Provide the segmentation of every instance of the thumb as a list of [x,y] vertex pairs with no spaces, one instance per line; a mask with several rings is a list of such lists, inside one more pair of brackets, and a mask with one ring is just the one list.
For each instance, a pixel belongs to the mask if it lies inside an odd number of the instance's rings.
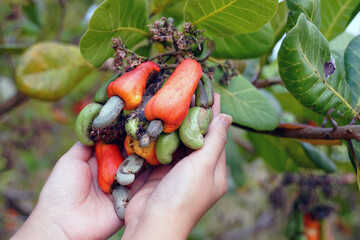
[[203,148],[195,152],[199,156],[208,156],[199,158],[198,162],[202,165],[206,165],[207,166],[212,167],[216,166],[217,161],[224,149],[226,142],[228,130],[232,122],[232,116],[225,114],[218,114],[212,121],[209,127],[208,133],[205,137],[205,142]]

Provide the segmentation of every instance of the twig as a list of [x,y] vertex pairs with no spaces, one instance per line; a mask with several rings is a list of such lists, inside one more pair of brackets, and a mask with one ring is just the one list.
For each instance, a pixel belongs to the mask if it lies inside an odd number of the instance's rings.
[[265,64],[267,60],[267,56],[265,54],[264,56],[260,58],[260,65],[259,69],[256,74],[255,74],[251,80],[251,84],[252,82],[255,86],[255,84],[259,79],[261,75]]
[[249,143],[245,141],[239,137],[237,136],[233,136],[233,138],[234,142],[241,146],[242,147],[247,151],[251,153],[255,153],[254,147]]
[[272,131],[257,131],[253,129],[246,127],[236,123],[232,123],[232,125],[252,132],[271,135],[285,138],[306,139],[312,139],[335,140],[345,140],[354,139],[360,142],[360,125],[350,125],[338,127],[337,129],[332,128],[312,127],[308,127],[304,128],[296,129],[283,128],[279,127]]
[[279,84],[284,85],[284,84],[281,80],[280,78],[274,78],[276,79],[272,79],[258,80],[254,81],[253,84],[256,88],[263,88],[274,85]]
[[28,98],[28,97],[22,93],[21,92],[17,92],[15,95],[6,101],[2,103],[0,103],[0,116],[5,113],[9,111],[15,107],[19,105],[29,99]]
[[229,67],[229,65],[225,64],[225,61],[222,61],[212,57],[209,57],[208,60],[212,62],[216,63],[223,67]]
[[61,41],[61,38],[64,26],[64,22],[66,14],[66,10],[67,0],[58,0],[59,4],[61,8],[61,14],[60,21],[57,34],[56,40]]
[[146,62],[147,61],[151,61],[155,59],[164,57],[165,56],[176,56],[176,55],[181,53],[174,51],[176,50],[173,50],[168,52],[162,53],[160,53],[155,56],[154,56],[147,58]]
[[179,64],[162,64],[164,65],[160,65],[160,68],[163,70],[171,69],[175,69]]

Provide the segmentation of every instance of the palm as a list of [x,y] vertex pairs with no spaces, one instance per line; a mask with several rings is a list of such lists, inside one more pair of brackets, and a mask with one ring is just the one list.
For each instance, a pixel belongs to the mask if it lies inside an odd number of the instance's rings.
[[[49,209],[54,209],[54,216],[57,216],[57,224],[62,225],[72,223],[65,227],[70,230],[66,233],[72,236],[70,238],[79,238],[76,233],[87,233],[89,238],[98,238],[95,236],[110,236],[116,232],[124,223],[116,215],[110,195],[104,193],[99,187],[97,182],[96,163],[96,157],[91,157],[88,163],[81,158],[69,158],[63,157],[57,164],[47,182],[40,196],[40,202],[45,205],[56,206]],[[76,215],[76,221],[73,220]]]

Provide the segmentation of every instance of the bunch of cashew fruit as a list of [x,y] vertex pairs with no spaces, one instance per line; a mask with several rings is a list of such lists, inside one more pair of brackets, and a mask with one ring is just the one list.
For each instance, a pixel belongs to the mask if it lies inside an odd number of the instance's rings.
[[[142,63],[132,70],[121,75],[119,74],[110,79],[100,87],[94,98],[94,102],[86,106],[78,115],[75,126],[75,132],[79,141],[88,146],[95,145],[95,150],[97,161],[98,184],[105,193],[112,193],[115,210],[120,219],[124,219],[126,206],[130,199],[130,195],[127,189],[134,181],[137,174],[149,165],[170,164],[173,159],[173,153],[181,146],[185,146],[191,149],[200,149],[204,143],[204,136],[207,132],[210,123],[213,117],[211,107],[214,101],[214,93],[211,80],[203,71],[199,62],[190,58],[182,61],[175,69],[164,83],[163,70],[155,63],[150,61]],[[123,147],[127,153],[127,157],[123,159]],[[124,132],[123,138],[119,135]],[[192,100],[195,93],[195,101]]]

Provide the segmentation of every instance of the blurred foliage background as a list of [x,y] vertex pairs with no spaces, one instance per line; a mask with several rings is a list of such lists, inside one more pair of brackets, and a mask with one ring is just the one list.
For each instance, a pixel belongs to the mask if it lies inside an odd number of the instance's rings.
[[[76,140],[73,128],[76,116],[82,108],[92,101],[93,96],[98,88],[112,73],[106,70],[90,71],[69,95],[56,102],[46,102],[27,98],[21,95],[21,104],[0,116],[0,239],[8,239],[23,223],[31,212],[43,185],[57,160]],[[275,172],[279,162],[284,162],[282,171],[295,171],[305,176],[310,176],[307,171],[292,168],[293,162],[303,157],[295,150],[279,148],[279,145],[285,145],[292,141],[250,133],[232,127],[226,148],[228,165],[229,191],[212,210],[208,212],[190,234],[189,239],[286,239],[285,233],[291,201],[295,198],[297,192],[290,189],[283,197],[285,203],[281,209],[274,209],[269,201],[269,194],[281,185],[283,175]],[[15,68],[22,53],[33,44],[45,41],[55,41],[72,44],[77,46],[81,37],[86,30],[89,19],[93,11],[103,1],[97,0],[69,0],[1,0],[0,8],[0,104],[7,101],[18,94],[15,82]],[[335,193],[340,195],[332,203],[336,213],[329,217],[325,226],[333,226],[327,228],[332,239],[356,239],[360,228],[359,195],[354,174],[344,145],[321,147],[345,174],[333,174],[347,184],[337,186],[333,181],[334,188],[342,188]],[[296,118],[301,124],[310,121],[321,125],[322,117],[305,108],[296,101],[280,86],[272,86],[267,89],[271,94],[268,99],[275,97],[274,103],[282,112],[282,121],[291,122]],[[254,75],[259,64],[259,59],[235,61],[239,71],[249,79]],[[184,0],[170,5],[163,13],[166,17],[171,16],[177,21],[181,21],[182,17],[178,10],[184,5]],[[273,60],[264,67],[263,74],[267,79],[277,76],[277,62]],[[153,19],[160,17],[153,8]],[[118,239],[122,231],[111,238]]]

